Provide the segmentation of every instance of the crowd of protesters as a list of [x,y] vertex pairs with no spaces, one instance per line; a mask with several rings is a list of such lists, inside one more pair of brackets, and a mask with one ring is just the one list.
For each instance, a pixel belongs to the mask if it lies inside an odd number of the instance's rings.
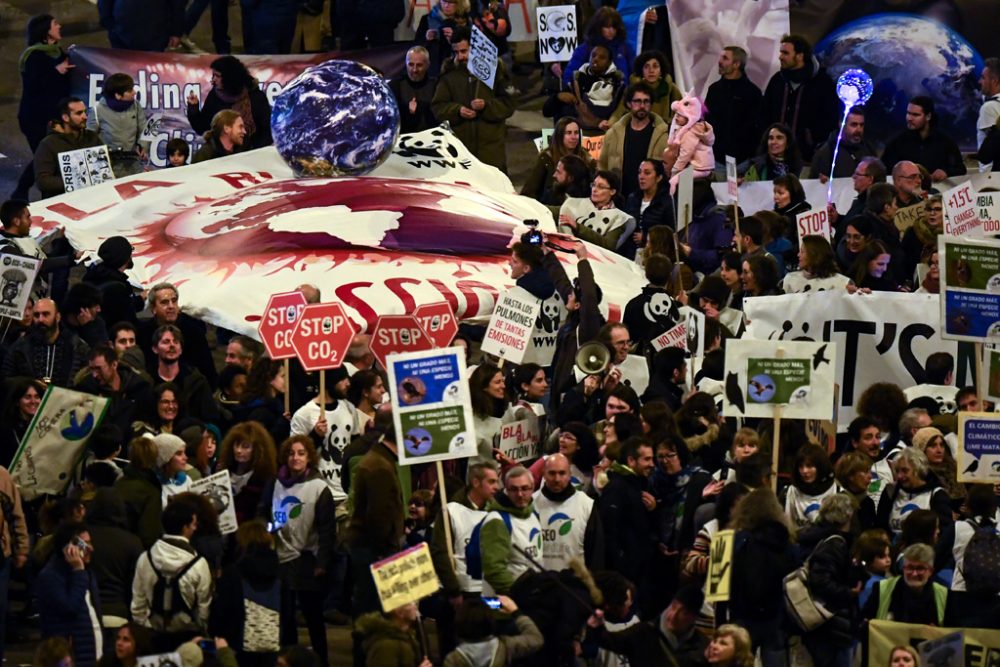
[[[725,46],[705,101],[677,89],[661,33],[650,29],[637,55],[616,9],[581,9],[581,40],[568,63],[545,68],[544,84],[554,132],[520,190],[548,207],[560,231],[575,238],[577,278],[571,282],[548,243],[521,241],[511,248],[510,277],[534,295],[566,304],[551,365],[505,365],[477,352],[483,329],[464,326],[453,344],[465,347],[479,453],[444,463],[444,480],[427,464],[400,467],[387,382],[364,333],[355,336],[343,366],[320,376],[267,358],[260,343],[186,315],[181,288],[167,282],[135,288],[128,276],[134,249],[128,237],[109,237],[85,271],[63,238],[43,250],[31,237],[30,188],[49,198],[63,192],[56,156],[63,151],[106,144],[118,178],[146,169],[150,145],[141,138],[146,119],[127,73],[110,75],[94,108],[68,94],[71,57],[61,48],[61,24],[49,14],[31,18],[20,70],[24,86],[18,119],[35,158],[0,211],[0,251],[43,259],[40,277],[22,320],[3,319],[0,367],[6,398],[0,420],[0,636],[36,625],[42,630],[35,665],[135,665],[138,656],[177,651],[185,664],[325,666],[334,662],[376,666],[587,665],[782,665],[799,645],[817,666],[846,666],[865,646],[870,619],[952,627],[1000,627],[996,487],[957,482],[957,413],[985,408],[974,387],[955,387],[953,356],[938,352],[923,360],[913,387],[878,382],[864,390],[846,434],[821,442],[798,421],[787,421],[779,443],[771,420],[724,418],[711,387],[723,381],[725,341],[745,334],[744,298],[819,290],[940,292],[937,238],[943,231],[943,205],[935,184],[967,171],[956,142],[938,129],[933,98],[908,99],[905,125],[896,136],[866,137],[864,107],[849,108],[843,128],[833,83],[799,35],[781,38],[778,71],[762,90],[746,76],[747,51]],[[402,74],[391,82],[406,132],[446,122],[480,161],[506,169],[507,123],[523,95],[510,78],[510,21],[502,2],[440,0],[420,22]],[[255,77],[230,51],[227,1],[98,0],[100,18],[115,48],[160,50],[190,43],[190,31],[210,4],[215,49],[210,93],[187,98],[187,118],[206,143],[194,154],[182,139],[166,145],[172,167],[270,145],[270,107]],[[243,42],[248,54],[321,49],[333,25],[351,24],[344,49],[386,46],[403,15],[402,3],[242,2]],[[25,498],[6,470],[24,453],[42,399],[50,385],[107,397],[109,407],[80,459],[65,466],[65,494]],[[383,614],[370,565],[421,541],[429,544],[441,591]],[[619,322],[606,321],[585,241],[635,260],[646,274]],[[833,238],[796,235],[796,215],[808,209],[801,178],[851,177],[857,197],[846,212],[829,205]],[[717,203],[710,184],[726,156],[736,156],[743,181],[773,181],[773,209],[733,213]],[[980,80],[978,162],[1000,170],[1000,59],[987,58]],[[651,340],[677,323],[680,304],[700,310],[706,317],[704,357],[696,376],[682,348],[654,349]],[[806,562],[809,592],[831,612],[824,624],[804,631],[785,610],[784,580]],[[714,534],[735,530],[729,600],[713,603],[704,599]],[[498,447],[502,424],[537,419],[543,445],[536,461],[511,461]],[[493,89],[477,84],[468,71],[471,25],[485,32],[503,56]],[[223,532],[217,504],[191,490],[193,481],[227,470],[237,526]],[[676,192],[681,172],[694,171],[692,218],[677,232]],[[350,625],[354,656],[334,656],[325,625]],[[591,340],[605,346],[608,364],[579,369],[577,350]],[[649,373],[641,396],[625,379],[627,360],[638,357]],[[916,652],[898,646],[890,664],[920,665]],[[598,156],[583,150],[583,136],[605,133]],[[324,286],[301,285],[306,301],[320,303]],[[907,228],[898,226],[900,209],[911,211]]]

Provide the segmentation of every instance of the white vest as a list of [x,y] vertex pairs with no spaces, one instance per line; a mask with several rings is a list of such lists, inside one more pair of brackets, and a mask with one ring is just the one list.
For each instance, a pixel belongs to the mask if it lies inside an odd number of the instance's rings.
[[279,562],[283,563],[292,561],[299,557],[304,550],[317,554],[319,548],[318,531],[314,529],[316,508],[320,495],[329,487],[321,478],[314,478],[287,488],[279,482],[275,483],[272,501],[272,522],[276,530],[277,550]]
[[[508,515],[511,522],[511,547],[508,562],[508,569],[515,580],[527,570],[538,570],[525,556],[522,549],[528,553],[535,561],[540,563],[543,551],[541,528],[537,517],[533,512],[528,518],[522,519],[512,514]],[[484,578],[482,588],[483,596],[495,596],[496,592]],[[498,512],[492,511],[486,517],[484,524],[493,521],[504,521]]]
[[880,497],[886,486],[892,483],[894,479],[893,472],[888,457],[881,460],[874,462],[871,471],[871,479],[868,489],[868,494],[877,507]]
[[449,502],[447,506],[448,516],[452,529],[453,548],[455,553],[455,574],[462,591],[468,593],[478,593],[482,591],[483,581],[470,576],[467,571],[466,556],[466,549],[476,526],[485,518],[486,512],[482,510],[476,510],[458,502]]
[[834,482],[826,491],[818,495],[807,495],[793,485],[788,488],[785,505],[785,513],[795,527],[799,529],[809,526],[817,521],[820,505],[825,498],[838,493],[838,485]]
[[534,510],[542,529],[542,562],[548,570],[559,571],[567,568],[570,560],[576,557],[583,562],[585,555],[584,546],[586,529],[594,504],[594,500],[578,490],[564,501],[560,502],[549,500],[540,489],[534,495]]
[[903,489],[899,490],[890,512],[889,525],[895,539],[901,534],[903,521],[909,513],[915,510],[930,510],[931,501],[933,494],[945,491],[939,487],[929,490],[925,490],[912,495]]

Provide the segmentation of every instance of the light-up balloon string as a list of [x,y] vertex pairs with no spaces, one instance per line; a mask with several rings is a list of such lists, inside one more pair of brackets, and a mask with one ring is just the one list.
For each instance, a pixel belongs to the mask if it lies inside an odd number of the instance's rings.
[[832,202],[833,178],[843,131],[850,111],[853,107],[865,104],[870,98],[873,92],[873,82],[871,78],[863,69],[849,69],[842,73],[836,82],[836,93],[844,105],[844,113],[837,139],[835,143],[828,184],[828,203]]

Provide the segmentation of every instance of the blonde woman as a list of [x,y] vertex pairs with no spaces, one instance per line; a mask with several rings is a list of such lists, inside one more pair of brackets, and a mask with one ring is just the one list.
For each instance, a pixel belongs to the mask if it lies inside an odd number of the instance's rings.
[[739,625],[731,624],[724,624],[716,630],[705,652],[705,657],[709,665],[713,667],[752,667],[754,663],[754,658],[751,648],[751,642],[749,632]]

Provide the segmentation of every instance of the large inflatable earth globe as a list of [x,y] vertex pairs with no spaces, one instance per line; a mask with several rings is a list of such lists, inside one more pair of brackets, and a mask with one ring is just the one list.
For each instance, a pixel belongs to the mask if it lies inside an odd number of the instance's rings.
[[355,176],[370,172],[389,156],[399,132],[400,114],[394,97],[386,81],[374,70],[360,63],[344,60],[331,60],[307,69],[289,83],[275,99],[270,119],[275,148],[298,176]]
[[905,14],[877,14],[854,21],[834,31],[817,44],[816,55],[835,81],[848,68],[864,69],[875,82],[874,93],[866,106],[866,137],[882,144],[905,128],[905,115],[908,99],[918,95],[929,95],[935,102],[938,128],[955,139],[963,150],[975,150],[975,124],[981,102],[978,87],[978,79],[984,60],[966,39],[948,27],[931,19]]

